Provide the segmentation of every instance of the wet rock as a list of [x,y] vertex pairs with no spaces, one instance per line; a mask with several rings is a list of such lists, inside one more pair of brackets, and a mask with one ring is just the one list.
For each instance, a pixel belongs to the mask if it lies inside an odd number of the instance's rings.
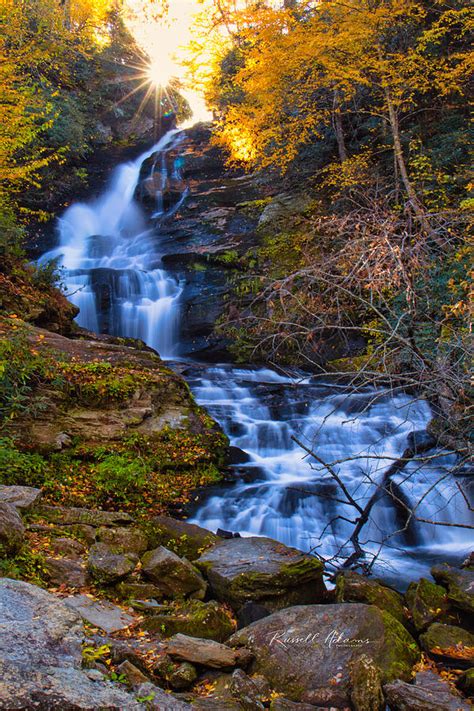
[[376,606],[389,613],[403,624],[407,624],[408,620],[404,609],[403,598],[401,594],[380,582],[359,574],[352,571],[347,571],[338,576],[336,584],[336,600],[339,602],[359,602]]
[[204,597],[207,586],[201,574],[195,570],[189,561],[179,558],[176,554],[160,545],[159,547],[145,554],[142,559],[142,570],[144,575],[157,585],[165,596],[173,598],[191,596],[200,600]]
[[41,490],[37,488],[22,486],[8,486],[0,485],[0,503],[7,503],[12,505],[16,508],[24,510],[29,510],[39,502],[42,494]]
[[398,677],[410,679],[412,666],[420,657],[418,646],[402,624],[389,614],[374,606],[354,603],[299,606],[281,610],[235,633],[229,640],[229,645],[244,645],[254,653],[255,659],[249,670],[264,675],[275,690],[283,693],[293,701],[302,701],[322,706],[349,705],[353,688],[350,674],[351,664],[363,655],[380,669],[382,684]]
[[199,557],[204,551],[219,540],[217,536],[211,532],[197,525],[188,523],[185,521],[175,519],[164,515],[154,517],[148,525],[148,532],[151,543],[154,547],[161,545],[192,561]]
[[182,691],[190,688],[196,680],[198,675],[195,667],[190,662],[183,662],[176,667],[169,677],[169,683],[172,688],[177,691]]
[[9,503],[0,502],[0,557],[3,554],[10,555],[15,554],[20,548],[24,540],[25,528],[15,506]]
[[464,612],[470,613],[474,613],[474,568],[456,568],[446,564],[432,567],[431,573],[436,582],[448,589],[448,600],[454,606]]
[[265,617],[271,614],[269,610],[263,606],[253,602],[247,602],[237,611],[237,623],[238,629],[245,627],[252,623]]
[[55,554],[68,557],[72,559],[80,559],[86,551],[86,549],[84,545],[75,539],[59,537],[60,538],[54,538],[51,542],[51,549]]
[[464,661],[474,660],[474,635],[463,629],[452,625],[437,623],[433,623],[420,637],[420,642],[423,649],[431,655],[438,657],[443,657],[444,660],[453,664],[460,664]]
[[216,532],[216,535],[220,538],[228,540],[228,539],[237,538],[241,538],[240,533],[236,532],[229,531],[219,528],[218,528]]
[[101,600],[95,600],[85,595],[66,597],[64,601],[67,607],[73,610],[85,620],[94,626],[98,627],[108,633],[115,632],[129,627],[136,620],[133,616],[126,613],[119,607],[107,601]]
[[422,578],[417,582],[411,583],[405,595],[406,600],[411,613],[413,624],[418,632],[426,629],[433,622],[439,618],[446,615],[449,607],[445,588],[434,583],[426,579]]
[[116,591],[119,597],[126,600],[139,600],[162,599],[163,594],[159,587],[151,583],[141,582],[134,582],[125,580],[117,584]]
[[119,581],[134,571],[139,559],[135,553],[117,553],[109,545],[102,543],[96,543],[90,549],[88,559],[88,569],[91,576],[96,582],[108,585]]
[[471,667],[464,672],[459,678],[457,684],[458,688],[462,690],[466,696],[470,697],[474,696],[474,667]]
[[233,673],[230,682],[230,691],[240,702],[245,711],[256,711],[260,709],[264,709],[264,704],[270,697],[271,693],[271,689],[268,683],[264,677],[258,675],[251,677],[240,669],[236,669]]
[[398,680],[384,686],[384,690],[388,704],[393,711],[438,711],[467,711],[471,708],[469,704],[451,692],[449,685],[432,672],[417,673],[414,684],[405,683],[404,681]]
[[220,642],[225,641],[235,631],[235,625],[228,611],[216,601],[204,602],[194,600],[184,604],[171,606],[166,610],[160,610],[159,614],[152,614],[146,617],[142,624],[143,629],[160,632],[166,636],[170,636],[180,633],[195,637],[214,640]]
[[81,669],[82,657],[83,626],[79,616],[59,599],[46,591],[28,583],[5,579],[0,579],[0,709],[74,709],[92,711],[98,708],[115,710],[133,711],[143,708],[130,694],[99,676],[94,681]]
[[223,668],[229,668],[237,666],[245,666],[252,660],[252,654],[246,649],[236,650],[217,642],[210,640],[194,638],[181,634],[177,634],[169,640],[166,646],[168,654],[172,657],[183,661],[187,661],[204,666],[218,669]]
[[41,505],[37,508],[36,513],[46,520],[50,522],[62,525],[81,524],[94,527],[107,526],[126,525],[133,523],[134,519],[127,513],[118,511],[118,512],[58,506]]
[[437,445],[437,441],[435,437],[426,430],[418,430],[409,433],[407,437],[407,446],[413,455],[419,454],[427,451]]
[[185,702],[180,700],[151,683],[145,683],[137,687],[135,694],[136,698],[142,700],[147,711],[191,711],[191,706]]
[[105,544],[112,548],[115,552],[130,553],[134,553],[140,556],[148,550],[148,538],[141,529],[133,527],[125,527],[116,528],[102,527],[97,530],[96,537],[97,541]]
[[76,560],[72,560],[65,558],[55,558],[47,557],[45,560],[46,573],[50,582],[55,585],[59,586],[64,585],[68,587],[79,588],[84,587],[87,583],[87,572],[84,565]]
[[138,668],[134,664],[127,660],[125,660],[117,667],[117,671],[119,674],[124,676],[130,686],[133,687],[139,686],[141,684],[149,682],[149,678]]
[[217,544],[199,558],[196,564],[206,575],[213,593],[217,599],[227,602],[237,610],[248,601],[255,601],[271,609],[278,609],[292,605],[317,602],[321,600],[325,592],[322,576],[322,563],[315,558],[267,538],[248,537],[225,540]]

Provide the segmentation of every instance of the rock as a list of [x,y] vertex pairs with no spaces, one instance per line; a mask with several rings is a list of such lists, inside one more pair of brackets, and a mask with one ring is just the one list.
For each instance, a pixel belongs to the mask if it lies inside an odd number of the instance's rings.
[[427,628],[433,622],[437,619],[447,614],[449,605],[448,605],[446,589],[422,577],[418,582],[410,584],[405,596],[411,614],[414,627],[419,632]]
[[350,672],[351,664],[363,655],[380,669],[382,683],[387,682],[399,677],[409,679],[412,666],[420,657],[418,646],[404,627],[389,614],[374,606],[354,603],[300,606],[287,608],[254,623],[234,634],[228,641],[228,645],[245,646],[255,654],[255,660],[249,670],[263,675],[275,689],[294,701],[304,701],[322,706],[349,705],[352,689]]
[[431,655],[443,657],[445,661],[457,664],[474,659],[474,635],[463,629],[452,625],[437,623],[433,623],[420,637],[420,642],[423,649]]
[[187,603],[176,606],[171,606],[165,611],[160,610],[158,614],[152,614],[146,617],[142,623],[142,628],[149,631],[160,632],[166,636],[170,636],[180,633],[195,637],[223,642],[235,631],[235,625],[227,609],[214,600],[206,603],[198,600],[193,600]]
[[108,633],[115,632],[129,627],[136,619],[125,612],[119,607],[107,601],[101,600],[95,600],[85,595],[77,595],[65,598],[64,602],[68,608],[72,609],[93,626],[98,627]]
[[127,525],[133,523],[134,519],[127,513],[118,511],[119,512],[85,509],[79,508],[58,506],[40,505],[35,512],[44,519],[50,522],[62,525],[67,525],[78,524],[96,527],[105,526]]
[[117,668],[117,672],[125,677],[128,683],[131,687],[135,687],[141,684],[149,682],[149,678],[139,669],[135,665],[129,661],[125,659]]
[[448,588],[448,600],[457,608],[464,612],[470,613],[474,613],[474,568],[456,568],[445,564],[432,567],[431,573],[436,582]]
[[464,672],[459,678],[457,682],[457,686],[469,697],[474,696],[474,667],[471,667]]
[[47,557],[45,560],[46,573],[50,582],[58,586],[65,585],[69,587],[78,588],[84,587],[87,583],[87,573],[84,565],[77,561],[64,558],[55,558]]
[[473,567],[474,569],[474,551],[471,551],[469,554],[461,564],[460,568],[468,568]]
[[250,711],[264,709],[264,703],[270,698],[271,692],[270,686],[264,677],[257,675],[253,677],[248,676],[242,669],[236,669],[232,675],[230,683],[230,691],[239,701],[245,711]]
[[183,662],[175,669],[169,677],[169,683],[172,688],[177,691],[182,691],[188,689],[193,685],[197,678],[197,672],[194,666],[188,662]]
[[312,704],[295,702],[283,697],[272,700],[270,707],[270,711],[315,711],[316,707]]
[[229,531],[219,528],[218,528],[216,532],[216,534],[219,538],[228,539],[236,538],[240,538],[241,536],[239,532],[235,532]]
[[351,691],[350,696],[353,707],[355,711],[381,711],[385,707],[381,681],[381,675],[380,671],[371,658],[364,655],[351,661],[349,669]]
[[162,591],[155,585],[151,583],[141,582],[133,582],[125,580],[117,584],[116,591],[119,597],[126,600],[140,600],[161,599],[163,595]]
[[48,592],[28,583],[2,578],[0,582],[0,709],[62,709],[92,711],[96,709],[134,711],[143,708],[130,694],[99,676],[94,682],[81,668],[82,656],[83,626],[79,616],[65,605],[63,601]]
[[13,555],[18,552],[23,542],[25,532],[25,528],[15,506],[9,503],[0,502],[0,558],[2,554],[9,555]]
[[205,574],[216,598],[232,605],[237,610],[247,601],[255,601],[272,610],[294,605],[321,601],[325,591],[322,579],[322,565],[319,560],[268,538],[250,537],[225,540],[215,545],[195,562]]
[[41,490],[37,488],[22,486],[8,486],[0,485],[0,502],[12,504],[16,508],[24,510],[28,510],[38,503],[42,494]]
[[247,602],[237,611],[237,625],[238,629],[248,626],[250,624],[271,614],[269,610],[263,606],[253,602]]
[[96,537],[97,541],[106,544],[117,553],[134,553],[140,556],[148,550],[148,539],[145,533],[140,528],[124,527],[116,528],[102,527],[97,530]]
[[174,552],[179,556],[183,556],[192,561],[199,557],[206,549],[219,541],[218,537],[211,532],[195,524],[191,524],[185,521],[177,520],[164,515],[154,517],[148,525],[147,531],[151,542],[154,548],[161,545]]
[[157,648],[156,640],[151,641],[143,638],[136,639],[132,637],[128,637],[125,639],[116,639],[112,637],[107,640],[110,650],[110,655],[112,661],[116,666],[127,660],[131,662],[136,667],[141,670],[144,674],[148,674],[148,669],[145,662],[147,654],[155,653]]
[[54,553],[62,556],[66,556],[72,559],[80,559],[82,555],[87,551],[84,545],[75,539],[59,537],[60,538],[54,538],[51,542],[51,547]]
[[147,711],[191,711],[191,706],[149,682],[140,685],[136,690],[135,694],[136,698],[144,703]]
[[142,559],[142,573],[162,590],[163,595],[173,598],[191,596],[200,600],[204,597],[207,587],[206,583],[200,573],[196,571],[189,561],[180,558],[174,553],[160,545],[159,547],[145,554]]
[[380,582],[359,574],[352,571],[348,571],[338,575],[336,583],[336,598],[337,602],[359,602],[376,606],[389,613],[403,624],[407,624],[408,620],[404,609],[403,598],[401,594]]
[[139,557],[134,553],[117,553],[109,546],[103,543],[96,543],[90,548],[88,560],[88,569],[92,578],[99,583],[104,584],[112,584],[124,578],[135,570]]
[[279,194],[273,198],[269,204],[265,207],[259,219],[259,227],[266,226],[272,223],[276,223],[282,220],[286,220],[290,217],[305,213],[309,208],[311,201],[307,194]]
[[237,666],[246,666],[252,658],[252,654],[247,650],[236,650],[217,642],[210,640],[194,638],[181,634],[177,634],[169,640],[166,646],[167,652],[171,657],[213,668],[229,668]]
[[450,689],[449,685],[432,672],[427,671],[416,674],[415,684],[411,684],[398,680],[384,686],[386,699],[392,711],[467,711],[472,707],[453,693]]
[[407,446],[413,455],[421,454],[431,449],[437,445],[437,440],[432,434],[425,430],[418,430],[409,433],[407,437]]

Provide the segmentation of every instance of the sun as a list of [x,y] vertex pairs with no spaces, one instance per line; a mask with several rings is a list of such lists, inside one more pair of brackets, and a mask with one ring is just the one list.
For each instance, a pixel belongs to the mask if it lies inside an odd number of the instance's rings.
[[176,66],[169,56],[161,55],[162,56],[152,57],[146,68],[146,77],[154,88],[166,88],[177,75]]

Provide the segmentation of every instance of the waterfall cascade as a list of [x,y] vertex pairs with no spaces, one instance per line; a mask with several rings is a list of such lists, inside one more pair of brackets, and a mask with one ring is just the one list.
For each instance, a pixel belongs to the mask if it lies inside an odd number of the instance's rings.
[[[325,469],[311,461],[291,437],[296,436],[315,449],[322,460],[336,463],[338,474],[354,498],[363,506],[385,470],[405,450],[409,433],[425,429],[431,415],[428,404],[406,395],[345,386],[329,382],[315,382],[310,376],[296,381],[270,370],[211,367],[196,369],[189,381],[197,399],[221,424],[244,461],[236,467],[236,484],[214,491],[194,514],[194,521],[213,530],[221,527],[247,535],[267,535],[304,550],[315,550],[330,557],[349,536],[355,512],[342,501],[336,483]],[[134,198],[144,162],[154,155],[151,173],[142,180],[142,186],[154,200],[153,220],[161,221],[175,213],[189,194],[176,163],[170,168],[169,153],[178,147],[182,134],[174,129],[135,161],[117,167],[107,191],[93,202],[73,204],[59,220],[59,246],[44,256],[41,261],[56,259],[64,271],[64,282],[69,297],[80,309],[78,324],[93,331],[140,338],[168,359],[179,354],[179,314],[181,285],[162,269],[160,254],[160,230],[146,216]],[[433,486],[452,462],[454,455],[445,454],[422,465],[418,462],[408,465],[392,479],[400,500],[417,507],[417,517],[429,519],[438,516],[448,523],[468,519],[469,513],[451,475]],[[401,534],[388,540],[382,558],[392,571],[378,570],[387,577],[414,578],[425,572],[430,559],[457,557],[467,548],[461,529],[412,522]],[[407,516],[392,498],[381,497],[374,509],[374,516],[361,537],[374,552],[389,532],[404,528]],[[175,201],[165,209],[164,194],[171,180]]]

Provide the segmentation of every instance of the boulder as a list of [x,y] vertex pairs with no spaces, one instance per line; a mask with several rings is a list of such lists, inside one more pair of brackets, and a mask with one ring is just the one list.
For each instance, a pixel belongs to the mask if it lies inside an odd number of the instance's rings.
[[267,681],[263,676],[257,675],[251,677],[245,673],[242,669],[236,669],[233,673],[230,682],[230,690],[233,696],[237,698],[245,711],[257,711],[264,708],[264,702],[268,701],[271,695],[271,689]]
[[175,598],[191,596],[200,600],[204,597],[207,587],[206,583],[201,574],[185,559],[179,558],[176,554],[160,545],[159,547],[145,554],[142,559],[142,572],[149,579],[161,590],[164,596]]
[[439,618],[445,616],[448,612],[449,607],[445,588],[434,583],[422,577],[418,582],[411,583],[408,588],[405,597],[408,606],[410,610],[413,624],[416,630],[419,632],[425,629],[433,622]]
[[95,581],[101,584],[112,584],[124,578],[135,570],[139,557],[134,553],[119,553],[105,543],[96,543],[90,549],[88,559],[88,569],[91,576]]
[[128,660],[124,660],[121,664],[117,666],[117,670],[118,674],[123,675],[130,686],[133,687],[139,686],[141,684],[146,683],[150,681],[148,677],[138,668],[132,663]]
[[323,566],[319,560],[268,538],[248,537],[225,540],[215,545],[197,560],[196,564],[207,577],[212,591],[216,598],[230,604],[237,610],[248,601],[256,601],[271,610],[279,609],[290,605],[315,603],[321,601],[325,593],[322,577]]
[[238,629],[248,626],[250,624],[271,614],[269,610],[265,607],[256,603],[249,601],[244,604],[237,612],[237,625]]
[[454,606],[464,612],[470,613],[474,613],[474,568],[456,568],[447,564],[432,567],[431,573],[436,582],[448,589],[448,600]]
[[154,548],[160,545],[165,547],[175,552],[178,556],[183,556],[192,561],[199,557],[204,551],[212,545],[218,542],[219,538],[211,532],[197,525],[162,515],[153,518],[147,527],[147,533]]
[[0,485],[0,502],[12,504],[16,508],[24,510],[29,510],[36,504],[39,502],[42,493],[40,489],[32,487],[20,486],[10,486]]
[[237,666],[245,666],[252,660],[252,655],[247,649],[233,649],[223,644],[211,640],[194,638],[181,634],[177,634],[168,641],[166,648],[168,655],[173,658],[183,661],[187,661],[207,667],[218,669],[223,668],[229,668]]
[[438,675],[430,671],[417,673],[414,685],[398,680],[384,686],[386,699],[392,711],[468,711],[472,706],[452,692],[447,682],[441,680]]
[[134,519],[126,512],[119,512],[87,509],[70,507],[43,505],[39,505],[35,512],[47,521],[61,525],[68,525],[78,524],[96,527],[105,526],[127,525],[133,523]]
[[46,574],[51,584],[59,586],[64,585],[68,587],[79,588],[84,587],[87,583],[87,573],[84,565],[77,561],[65,558],[57,558],[47,557],[45,561]]
[[464,672],[458,679],[457,684],[458,688],[462,690],[468,697],[474,696],[474,667],[471,667]]
[[61,556],[65,556],[72,559],[80,559],[86,551],[86,549],[84,545],[75,539],[59,537],[60,538],[54,538],[51,542],[51,548],[54,553]]
[[[389,614],[374,606],[355,603],[300,606],[286,608],[252,624],[234,634],[228,641],[228,645],[248,647],[256,657],[250,671],[264,675],[275,690],[283,693],[293,701],[304,701],[319,706],[350,705],[355,671],[351,672],[351,665],[363,655],[380,670],[380,679],[383,684],[399,677],[409,680],[413,664],[420,659],[419,647],[401,623]],[[378,698],[379,691],[375,687],[373,699]],[[358,685],[362,684],[359,672]]]
[[0,557],[4,554],[9,555],[13,555],[18,552],[23,542],[25,532],[25,528],[16,508],[12,504],[0,502]]
[[295,702],[283,697],[273,699],[270,705],[270,711],[315,711],[316,707],[312,704],[306,703]]
[[115,589],[118,596],[123,599],[128,600],[140,600],[161,599],[163,594],[159,587],[151,583],[125,580],[117,584]]
[[193,600],[183,604],[171,606],[164,610],[160,610],[158,614],[152,614],[146,617],[142,623],[143,629],[150,631],[160,632],[166,636],[170,636],[180,633],[195,637],[214,640],[220,642],[226,641],[235,629],[235,624],[228,610],[216,601],[204,602],[197,600]]
[[407,625],[408,619],[404,607],[404,602],[401,594],[379,581],[371,579],[352,571],[348,571],[338,575],[336,583],[336,598],[337,602],[358,602],[376,606],[389,613],[403,624]]
[[185,702],[164,691],[160,688],[151,683],[144,683],[136,688],[135,694],[136,698],[144,703],[147,711],[191,711],[192,707]]
[[350,697],[354,711],[382,711],[385,707],[381,679],[381,673],[373,659],[363,654],[361,657],[356,658],[351,661],[349,666],[350,686],[351,688]]
[[104,680],[103,675],[97,672],[92,680],[87,672],[81,669],[82,657],[83,625],[77,613],[67,607],[63,601],[48,592],[28,583],[4,578],[0,580],[0,709],[72,709],[92,711],[96,709],[134,711],[144,707],[117,685]]
[[198,675],[195,667],[190,662],[183,662],[177,666],[169,676],[169,683],[171,688],[177,691],[182,691],[190,688],[196,680]]
[[134,553],[140,556],[148,550],[148,539],[146,535],[141,529],[134,527],[100,527],[97,531],[96,536],[96,540],[109,546],[117,553]]
[[438,657],[442,657],[444,661],[457,665],[462,665],[462,662],[471,662],[474,657],[474,635],[463,629],[452,625],[437,623],[433,623],[420,637],[420,642],[423,649],[431,655]]
[[279,194],[273,198],[269,204],[265,207],[259,219],[259,227],[267,226],[273,223],[277,223],[283,220],[305,213],[311,205],[311,198],[306,194]]
[[64,600],[67,607],[73,610],[93,626],[98,627],[108,633],[115,632],[126,628],[135,622],[135,618],[124,611],[119,607],[105,600],[96,600],[86,595],[78,595],[69,597]]

